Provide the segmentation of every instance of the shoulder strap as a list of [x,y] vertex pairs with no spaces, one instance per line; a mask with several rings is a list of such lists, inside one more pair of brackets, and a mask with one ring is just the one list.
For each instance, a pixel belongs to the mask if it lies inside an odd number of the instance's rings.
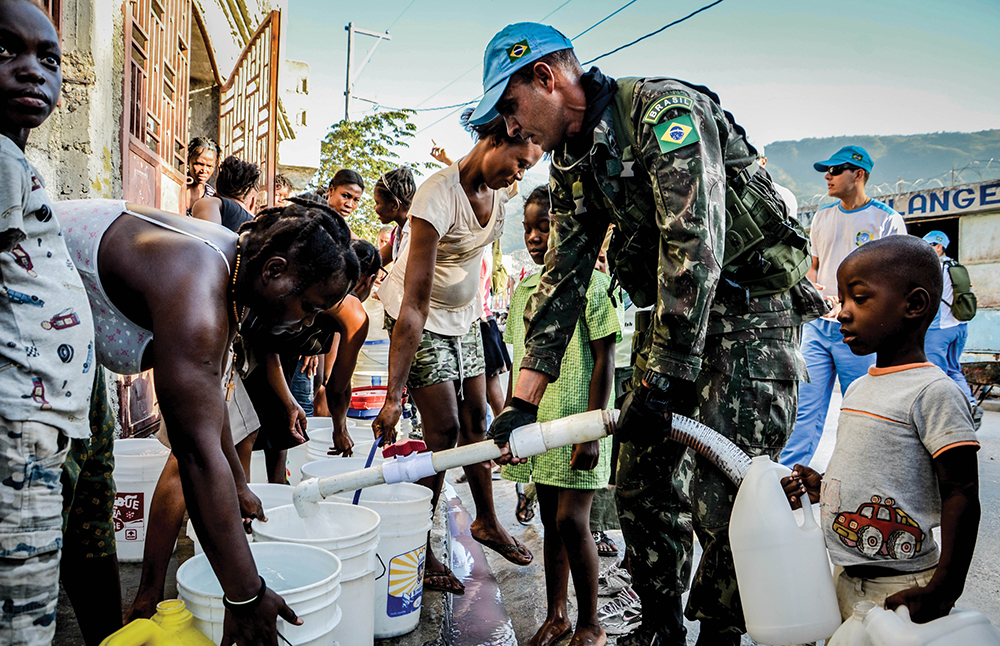
[[615,107],[612,111],[614,126],[616,135],[623,137],[624,141],[619,142],[623,150],[627,147],[636,148],[637,144],[632,116],[634,88],[640,79],[636,77],[625,77],[617,79],[618,91],[615,95]]

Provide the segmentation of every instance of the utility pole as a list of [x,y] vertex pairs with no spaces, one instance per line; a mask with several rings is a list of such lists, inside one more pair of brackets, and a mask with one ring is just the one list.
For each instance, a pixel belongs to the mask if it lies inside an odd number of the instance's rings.
[[[347,65],[345,84],[345,122],[350,120],[349,112],[354,82],[361,73],[371,58],[379,44],[384,40],[392,40],[388,31],[380,33],[362,29],[355,27],[352,21],[345,28],[348,33],[348,42]],[[354,40],[356,34],[377,38],[376,42],[355,72],[352,79],[352,69],[354,65]]]

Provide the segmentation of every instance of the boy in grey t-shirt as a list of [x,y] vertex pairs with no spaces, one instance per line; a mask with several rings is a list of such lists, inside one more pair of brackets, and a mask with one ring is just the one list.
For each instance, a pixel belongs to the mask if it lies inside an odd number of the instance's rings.
[[[838,317],[845,342],[856,355],[877,353],[876,366],[847,389],[842,406],[836,446],[826,473],[822,475],[806,466],[796,465],[791,476],[782,481],[791,502],[798,507],[798,497],[807,493],[821,504],[826,541],[833,562],[841,613],[846,620],[857,601],[868,600],[891,609],[906,604],[914,621],[923,623],[948,614],[962,593],[976,541],[980,514],[976,452],[979,448],[967,398],[942,371],[926,360],[923,339],[940,303],[942,280],[937,257],[920,239],[909,236],[893,236],[868,243],[848,256],[838,270],[838,289],[843,308]],[[942,545],[935,545],[930,528],[941,525]]]

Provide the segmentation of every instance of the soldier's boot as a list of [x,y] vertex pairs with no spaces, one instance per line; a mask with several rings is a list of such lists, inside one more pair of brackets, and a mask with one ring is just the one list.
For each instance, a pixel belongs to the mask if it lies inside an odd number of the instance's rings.
[[643,621],[639,628],[627,635],[621,637],[616,641],[617,646],[686,646],[686,630],[684,622],[681,599],[677,597],[672,599],[659,599],[654,604],[651,600],[649,612],[644,606]]
[[717,624],[701,621],[700,624],[699,636],[695,646],[739,646],[741,642],[742,634],[732,628]]

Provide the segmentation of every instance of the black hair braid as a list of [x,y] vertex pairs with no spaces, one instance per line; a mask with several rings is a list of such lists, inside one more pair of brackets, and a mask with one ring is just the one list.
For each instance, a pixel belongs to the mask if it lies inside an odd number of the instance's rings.
[[355,239],[351,241],[350,245],[360,263],[361,277],[366,277],[376,275],[382,266],[381,256],[378,249],[371,243],[365,240],[359,239]]
[[240,229],[241,233],[247,233],[243,249],[249,276],[260,272],[265,262],[275,255],[284,255],[300,280],[291,293],[300,293],[317,282],[328,280],[331,276],[341,273],[349,284],[356,283],[360,274],[360,264],[350,245],[350,232],[342,217],[327,206],[292,197],[286,207],[274,207],[262,211],[255,220],[245,223]]
[[241,199],[252,190],[260,189],[260,168],[255,164],[241,160],[232,155],[225,158],[219,166],[216,188],[220,195],[231,199]]

